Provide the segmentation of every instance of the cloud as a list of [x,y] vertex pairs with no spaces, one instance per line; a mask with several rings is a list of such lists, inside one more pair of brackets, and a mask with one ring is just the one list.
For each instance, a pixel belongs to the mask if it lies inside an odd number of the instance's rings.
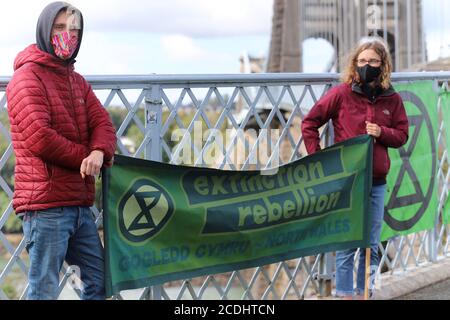
[[450,26],[450,21],[448,17],[450,13],[450,7],[447,0],[422,0],[423,10],[423,16],[425,29],[431,32],[438,32],[446,29],[448,34]]
[[163,53],[170,61],[185,62],[192,62],[219,61],[230,58],[229,54],[222,52],[217,52],[213,50],[201,47],[196,41],[195,39],[179,34],[174,34],[161,37],[161,46]]
[[0,43],[2,47],[26,43],[29,44],[35,41],[35,33],[37,20],[41,11],[49,1],[37,0],[35,1],[19,1],[2,3],[2,10],[0,10],[0,35]]
[[217,47],[216,42],[223,42],[219,40],[215,41],[189,38],[183,35],[149,36],[143,41],[139,34],[107,34],[99,32],[86,32],[80,52],[77,58],[78,62],[76,66],[77,71],[83,74],[149,74],[153,73],[164,74],[197,73],[216,73],[239,72],[239,50],[231,46],[236,40],[225,40],[224,47]]
[[162,48],[167,56],[170,60],[183,61],[196,61],[204,59],[208,56],[207,52],[195,44],[193,39],[183,35],[169,35],[161,37],[161,44]]
[[[75,0],[69,1],[82,11],[85,19],[85,26],[89,31],[113,33],[122,32],[172,34],[182,33],[190,37],[207,37],[261,35],[270,33],[273,0],[227,0],[222,1],[200,0],[166,0],[162,1],[122,0]],[[8,1],[2,4],[0,12],[0,41],[3,46],[34,42],[36,23],[40,12],[51,0],[24,0],[22,1]]]
[[191,37],[241,36],[266,34],[270,32],[272,13],[273,0],[230,0],[222,1],[200,0],[176,0],[154,1],[130,0],[126,1],[112,0],[105,1],[77,0],[73,2],[84,14],[87,25],[98,31],[143,32],[170,34],[182,33]]
[[13,68],[14,60],[18,53],[24,49],[24,47],[18,46],[11,46],[9,47],[1,48],[0,53],[0,74],[1,76],[10,75],[13,73]]
[[82,45],[79,54],[77,58],[78,62],[76,66],[78,72],[85,74],[120,74],[143,73],[142,67],[145,63],[145,56],[139,42],[132,39],[129,41],[120,37],[116,38],[111,33],[110,35],[99,32],[87,32],[84,37]]
[[427,35],[427,57],[429,61],[433,61],[442,57],[446,57],[450,56],[450,40],[441,33],[439,32],[429,32]]

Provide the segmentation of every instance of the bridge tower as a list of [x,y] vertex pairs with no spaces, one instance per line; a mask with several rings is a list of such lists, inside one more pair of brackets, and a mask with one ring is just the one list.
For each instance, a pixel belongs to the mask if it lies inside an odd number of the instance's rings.
[[407,70],[414,65],[426,62],[426,55],[422,15],[422,0],[274,0],[274,9],[269,57],[267,67],[267,72],[299,72],[303,71],[302,60],[302,42],[309,38],[321,38],[327,40],[335,50],[335,57],[327,70],[331,70],[334,65],[339,73],[345,63],[345,57],[356,42],[362,37],[376,34],[384,38],[389,45],[393,60],[395,71]]

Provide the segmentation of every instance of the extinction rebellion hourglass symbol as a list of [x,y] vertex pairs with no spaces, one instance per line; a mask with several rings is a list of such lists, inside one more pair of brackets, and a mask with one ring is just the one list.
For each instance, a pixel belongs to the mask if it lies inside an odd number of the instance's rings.
[[166,224],[173,213],[174,209],[174,205],[172,200],[167,192],[154,182],[147,179],[142,179],[135,182],[129,190],[121,200],[119,206],[119,225],[121,232],[126,239],[133,242],[142,242],[150,238],[160,231],[162,227]]
[[[426,210],[433,193],[436,174],[437,159],[436,158],[436,143],[432,124],[425,105],[418,96],[409,91],[403,91],[398,93],[400,94],[405,104],[408,102],[415,106],[420,111],[420,115],[409,116],[410,127],[414,129],[413,134],[409,137],[410,143],[398,149],[402,163],[394,188],[385,209],[384,221],[394,230],[399,231],[404,231],[412,228],[422,217]],[[430,163],[423,163],[424,170],[430,170],[426,177],[430,177],[429,182],[426,189],[422,188],[418,177],[411,163],[411,157],[414,153],[419,139],[419,133],[421,138],[426,134],[429,138],[429,144],[431,155]],[[393,211],[397,208],[414,205],[415,204],[421,204],[413,216],[406,220],[400,220],[394,217]],[[412,182],[414,189],[414,193],[407,195],[400,195],[401,183],[408,177]]]

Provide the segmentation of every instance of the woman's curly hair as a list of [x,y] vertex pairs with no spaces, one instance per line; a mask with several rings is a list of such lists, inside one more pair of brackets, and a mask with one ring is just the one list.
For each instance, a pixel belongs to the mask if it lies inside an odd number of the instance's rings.
[[381,60],[381,73],[378,79],[378,84],[384,89],[388,89],[391,84],[392,61],[390,53],[387,45],[382,38],[378,37],[366,37],[361,39],[357,45],[353,49],[349,55],[347,65],[342,74],[342,82],[349,84],[356,83],[360,84],[360,79],[357,70],[357,59],[361,52],[368,49],[372,49],[380,56]]

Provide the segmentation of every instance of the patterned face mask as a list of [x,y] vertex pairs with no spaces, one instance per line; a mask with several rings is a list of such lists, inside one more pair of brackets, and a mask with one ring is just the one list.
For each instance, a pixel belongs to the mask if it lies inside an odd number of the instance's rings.
[[54,49],[56,56],[64,60],[66,60],[72,57],[78,46],[78,38],[77,36],[73,36],[71,37],[69,32],[65,31],[63,32],[58,34],[53,37],[52,41],[52,45]]

